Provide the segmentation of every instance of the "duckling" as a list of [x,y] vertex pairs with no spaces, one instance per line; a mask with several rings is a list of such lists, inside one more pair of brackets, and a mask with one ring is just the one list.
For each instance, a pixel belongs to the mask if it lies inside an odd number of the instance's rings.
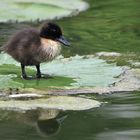
[[12,56],[16,61],[20,62],[21,66],[22,77],[25,79],[30,79],[28,78],[26,73],[25,66],[36,66],[37,71],[36,76],[36,78],[41,78],[40,63],[50,61],[54,59],[60,54],[61,50],[61,44],[65,45],[66,46],[70,46],[70,44],[65,38],[62,33],[62,31],[58,24],[48,22],[50,23],[44,23],[39,32],[36,28],[27,28],[22,30],[18,32],[8,41],[4,47],[3,47],[5,52]]

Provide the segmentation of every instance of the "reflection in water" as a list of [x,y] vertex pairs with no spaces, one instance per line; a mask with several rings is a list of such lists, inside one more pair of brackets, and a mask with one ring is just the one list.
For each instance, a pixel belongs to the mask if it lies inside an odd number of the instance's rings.
[[[140,92],[134,93],[126,93],[116,94],[104,95],[96,96],[97,100],[108,102],[99,108],[95,108],[91,110],[83,111],[69,111],[65,112],[58,110],[53,109],[47,110],[43,110],[39,109],[34,111],[29,111],[22,113],[14,112],[0,111],[0,139],[5,140],[12,140],[10,139],[19,140],[59,140],[57,139],[64,140],[140,140],[140,108],[139,110],[140,102]],[[91,99],[96,97],[92,95],[88,95]]]
[[51,136],[58,133],[60,129],[61,125],[61,124],[63,121],[67,116],[65,114],[61,115],[57,113],[59,113],[58,110],[42,110],[39,115],[37,122],[35,122],[36,124],[36,128],[40,135],[43,136]]
[[50,136],[54,135],[58,133],[60,129],[62,121],[63,120],[67,117],[65,116],[63,117],[58,119],[54,118],[56,119],[42,120],[38,120],[37,123],[36,127],[38,131],[41,136]]
[[58,123],[56,119],[51,119],[49,120],[39,120],[37,123],[37,127],[40,133],[41,134],[45,136],[48,136],[54,134],[58,131],[60,126],[59,121]]
[[[29,125],[34,126],[39,134],[40,135],[45,137],[47,136],[51,136],[55,134],[60,130],[61,124],[66,117],[66,114],[61,114],[63,113],[56,109],[49,109],[45,110],[41,109],[40,110],[30,111],[26,111],[28,112],[24,113],[24,116],[22,113],[22,117],[24,117],[25,123],[27,123]],[[19,119],[21,119],[20,117]]]
[[115,131],[100,133],[102,134],[97,135],[96,140],[139,140],[140,138],[140,130],[137,130],[133,129],[135,130],[131,130],[119,131]]
[[35,128],[39,135],[45,137],[51,136],[58,133],[60,129],[61,125],[61,124],[67,116],[66,114],[61,112],[61,111],[54,109],[42,110],[44,109],[41,109],[37,110],[32,110],[24,112],[25,113],[18,112],[8,111],[10,112],[5,111],[1,111],[0,115],[1,120],[15,121],[15,119],[17,123],[23,123],[23,125],[27,125]]

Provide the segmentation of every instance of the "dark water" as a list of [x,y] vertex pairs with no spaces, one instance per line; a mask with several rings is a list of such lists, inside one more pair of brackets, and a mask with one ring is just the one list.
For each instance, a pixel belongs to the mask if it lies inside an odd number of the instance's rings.
[[[35,111],[31,111],[22,113],[18,113],[1,111],[0,114],[0,139],[5,140],[44,140],[48,139],[53,140],[139,140],[140,138],[140,93],[122,93],[118,94],[114,94],[101,96],[96,96],[97,100],[99,100],[108,103],[103,103],[103,105],[99,108],[94,109],[86,111],[70,111],[58,112],[58,110],[48,111],[46,112],[41,110]],[[56,116],[53,120],[46,116]],[[47,119],[41,119],[42,113]]]

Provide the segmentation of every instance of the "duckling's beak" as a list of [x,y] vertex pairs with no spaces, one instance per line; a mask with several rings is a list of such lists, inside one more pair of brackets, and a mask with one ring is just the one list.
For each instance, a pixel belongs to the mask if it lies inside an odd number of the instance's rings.
[[66,40],[64,36],[60,36],[60,37],[56,39],[56,40],[66,46],[70,46],[70,43]]

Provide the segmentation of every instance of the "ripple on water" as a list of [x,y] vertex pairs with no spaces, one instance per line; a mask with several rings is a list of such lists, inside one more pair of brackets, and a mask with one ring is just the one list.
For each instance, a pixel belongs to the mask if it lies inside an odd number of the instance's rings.
[[101,133],[96,136],[95,140],[139,140],[140,138],[140,130],[136,129],[131,129],[133,130],[129,130],[117,131],[113,131],[105,132]]

